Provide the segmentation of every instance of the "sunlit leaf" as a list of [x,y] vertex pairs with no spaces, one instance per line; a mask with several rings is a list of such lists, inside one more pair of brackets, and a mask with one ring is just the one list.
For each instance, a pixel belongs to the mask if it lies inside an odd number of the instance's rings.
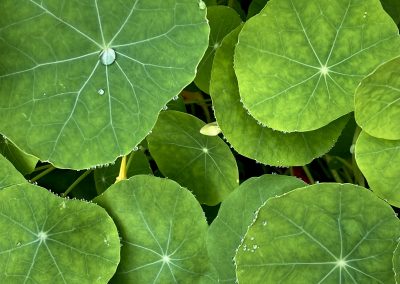
[[120,245],[117,230],[112,220],[107,214],[104,209],[96,205],[82,201],[65,199],[56,196],[43,188],[28,184],[9,187],[0,191],[0,283],[107,283],[115,272],[119,261],[120,253]]
[[112,162],[119,156],[129,153],[149,132],[154,125],[161,109],[189,83],[194,79],[196,67],[207,48],[209,29],[205,15],[207,10],[199,8],[199,0],[132,0],[120,2],[110,1],[86,1],[27,0],[21,1],[5,0],[0,2],[1,17],[0,22],[0,107],[0,131],[23,150],[36,156],[43,160],[52,162],[56,167],[79,169]]
[[354,91],[362,78],[370,73],[380,64],[400,54],[400,39],[397,27],[381,6],[379,0],[352,1],[348,0],[271,0],[260,13],[247,21],[240,35],[235,54],[235,69],[238,79],[240,92],[244,105],[260,123],[277,130],[290,132],[315,130],[354,110]]
[[181,187],[175,181],[150,176],[138,175],[113,185],[95,200],[108,211],[115,221],[122,238],[121,261],[116,274],[110,283],[196,283],[207,271],[207,253],[205,245],[205,240],[207,229],[207,224],[199,203],[189,191]]
[[237,81],[233,68],[233,54],[240,28],[239,27],[225,37],[214,59],[210,88],[215,114],[218,124],[227,140],[240,154],[269,165],[282,166],[304,165],[327,152],[331,149],[338,138],[347,121],[346,117],[333,122],[327,126],[317,130],[303,133],[285,133],[273,130],[262,126],[252,117],[244,109],[240,99]]
[[394,274],[392,261],[393,253],[400,235],[400,222],[389,205],[368,190],[351,184],[319,184],[308,187],[297,189],[280,197],[269,199],[259,211],[256,221],[250,226],[243,242],[239,248],[235,258],[239,283],[382,283],[388,284],[394,283]]
[[206,124],[196,117],[184,113],[173,111],[167,111],[161,113],[152,133],[147,139],[150,152],[164,176],[172,179],[191,190],[200,202],[210,205],[215,205],[222,201],[238,184],[238,170],[235,159],[229,148],[219,136],[206,136],[201,134],[200,129]]
[[358,166],[366,178],[371,189],[379,196],[391,204],[397,207],[400,207],[400,177],[399,173],[400,157],[400,140],[388,140],[376,138],[367,134],[366,132],[362,131],[356,143],[355,155]]
[[294,177],[274,175],[264,175],[260,177],[248,179],[230,194],[227,199],[223,201],[219,210],[217,217],[210,226],[208,231],[207,246],[210,260],[218,271],[219,281],[225,283],[235,283],[235,269],[233,261],[237,248],[240,244],[242,239],[247,231],[248,227],[252,222],[255,216],[255,212],[268,198],[283,194],[296,188],[305,186],[304,182]]

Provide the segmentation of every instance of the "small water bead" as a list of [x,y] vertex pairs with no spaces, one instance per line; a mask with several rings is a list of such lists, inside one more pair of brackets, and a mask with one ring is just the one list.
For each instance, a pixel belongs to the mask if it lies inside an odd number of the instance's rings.
[[164,106],[163,106],[162,110],[168,110],[168,106],[166,105]]
[[140,147],[136,146],[131,150],[134,151],[138,151],[140,149],[138,148]]
[[263,221],[262,224],[264,226],[266,226],[268,224],[267,221]]
[[104,95],[105,93],[104,89],[99,89],[98,92],[99,95]]
[[179,96],[177,95],[173,97],[174,102],[175,101],[178,100]]
[[249,239],[253,241],[254,239],[254,237],[252,237]]
[[258,247],[259,246],[255,244],[252,246],[255,251]]
[[206,5],[204,1],[200,0],[199,1],[199,3],[198,3],[200,10],[202,10],[206,9]]
[[104,65],[110,65],[114,62],[116,58],[116,54],[114,50],[110,48],[107,48],[103,50],[100,55],[100,62]]

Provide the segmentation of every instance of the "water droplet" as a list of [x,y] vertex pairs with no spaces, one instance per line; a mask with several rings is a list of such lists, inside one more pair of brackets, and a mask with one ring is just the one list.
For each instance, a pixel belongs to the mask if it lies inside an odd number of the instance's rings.
[[99,89],[98,92],[99,95],[104,95],[105,92],[104,89]]
[[216,42],[213,46],[214,51],[215,50],[219,48],[220,44],[221,43]]
[[251,237],[250,240],[254,240],[254,237]]
[[352,144],[350,148],[350,153],[353,154],[354,154],[355,146],[355,144]]
[[259,246],[255,244],[252,246],[255,251],[258,247]]
[[162,110],[167,110],[168,108],[168,106],[166,105],[164,106],[163,106]]
[[262,224],[264,226],[266,226],[268,224],[267,221],[263,221]]
[[178,100],[179,96],[177,95],[173,97],[174,102],[175,101]]
[[103,65],[108,65],[112,64],[115,60],[116,58],[116,54],[114,50],[110,48],[105,48],[100,54],[100,60]]
[[199,0],[198,4],[200,9],[201,10],[207,9],[206,8],[206,4],[203,2],[205,1]]
[[136,151],[140,150],[139,149],[139,148],[140,147],[136,146],[131,150]]

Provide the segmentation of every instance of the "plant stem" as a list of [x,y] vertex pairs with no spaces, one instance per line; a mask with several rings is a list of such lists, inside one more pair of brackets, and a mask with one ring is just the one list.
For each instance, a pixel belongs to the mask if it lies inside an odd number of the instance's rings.
[[303,169],[310,183],[310,184],[314,184],[315,182],[315,181],[311,173],[306,165],[301,167],[303,168]]
[[34,172],[40,171],[53,167],[53,165],[49,164],[45,164],[47,165],[40,166],[35,168],[33,171]]
[[120,172],[119,170],[119,175],[116,179],[115,183],[119,182],[119,181],[127,179],[127,173],[126,160],[126,156],[123,156],[121,161]]
[[330,170],[333,177],[334,177],[335,181],[339,183],[343,183],[343,180],[342,179],[336,170],[332,169]]
[[62,195],[62,197],[66,197],[82,180],[94,170],[90,169],[86,171],[74,181],[74,183],[70,185],[67,189]]
[[50,165],[49,167],[45,168],[46,169],[35,176],[31,179],[31,182],[34,182],[38,180],[49,173],[56,169],[54,166]]

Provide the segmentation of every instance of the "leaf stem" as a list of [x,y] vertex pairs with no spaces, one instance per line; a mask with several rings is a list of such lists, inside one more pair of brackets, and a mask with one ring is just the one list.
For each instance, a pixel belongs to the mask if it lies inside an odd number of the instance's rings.
[[121,162],[119,174],[117,178],[116,179],[115,183],[119,182],[119,181],[127,179],[127,168],[126,157],[128,156],[123,156],[121,160]]
[[29,181],[34,182],[38,180],[49,173],[56,169],[54,166],[50,165],[50,166],[45,168],[45,170],[44,170],[35,176]]
[[45,164],[47,165],[43,165],[35,168],[33,171],[34,172],[40,171],[53,167],[53,165],[49,164]]
[[94,170],[92,169],[88,169],[90,170],[87,170],[72,183],[62,195],[62,197],[66,197],[82,180]]
[[330,169],[331,173],[334,178],[336,182],[341,183],[343,183],[343,181],[339,174],[338,174],[337,170],[333,169]]
[[315,181],[311,173],[306,165],[302,166],[303,169],[310,183],[310,184],[314,184],[315,182]]

